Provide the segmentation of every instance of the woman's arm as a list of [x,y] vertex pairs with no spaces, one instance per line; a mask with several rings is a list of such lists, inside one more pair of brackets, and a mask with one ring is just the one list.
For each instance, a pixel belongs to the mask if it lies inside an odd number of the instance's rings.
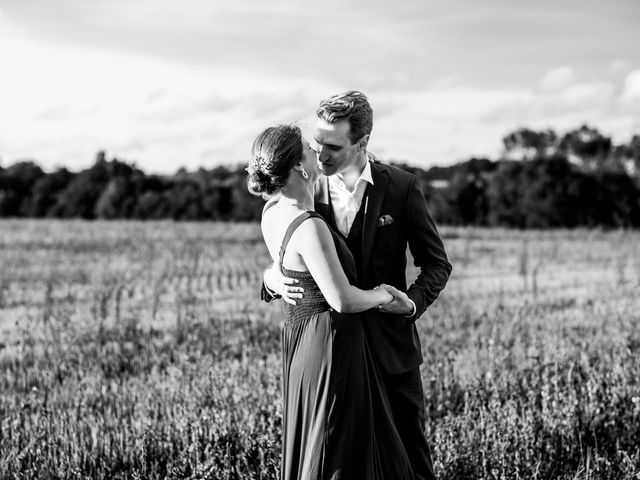
[[325,222],[317,218],[311,218],[302,223],[295,232],[290,245],[294,247],[303,259],[309,271],[318,285],[329,305],[339,312],[344,313],[364,311],[392,301],[393,297],[385,289],[362,290],[350,284],[339,260],[333,239]]

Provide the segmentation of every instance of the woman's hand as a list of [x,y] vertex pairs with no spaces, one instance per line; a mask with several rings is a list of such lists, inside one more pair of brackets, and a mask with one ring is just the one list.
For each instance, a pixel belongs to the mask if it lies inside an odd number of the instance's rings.
[[384,284],[374,288],[374,291],[375,290],[380,293],[380,300],[378,305],[377,308],[382,308],[382,306],[387,304],[393,301],[394,298],[392,294],[386,289]]
[[400,291],[394,287],[386,284],[381,284],[378,288],[384,290],[391,295],[392,301],[387,302],[378,307],[382,312],[392,313],[406,316],[415,314],[415,306],[405,292]]

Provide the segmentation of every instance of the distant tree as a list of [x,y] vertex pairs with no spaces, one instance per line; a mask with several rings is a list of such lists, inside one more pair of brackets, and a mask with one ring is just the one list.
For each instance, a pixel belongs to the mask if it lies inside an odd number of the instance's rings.
[[628,144],[622,144],[615,147],[613,153],[616,160],[623,165],[624,171],[633,176],[640,179],[640,135],[634,135],[631,139]]
[[115,159],[107,162],[105,152],[101,151],[97,153],[95,165],[76,174],[60,194],[56,203],[52,210],[52,215],[65,218],[78,217],[86,219],[101,218],[124,218],[130,216],[135,204],[135,178],[145,175],[140,171],[131,165]]
[[75,176],[65,168],[61,168],[51,173],[44,175],[37,180],[32,188],[30,197],[24,211],[26,216],[35,217],[44,217],[52,214],[52,208],[57,202],[58,197],[73,178]]
[[161,219],[172,218],[172,213],[171,202],[167,195],[162,192],[150,191],[146,191],[139,196],[136,204],[132,213],[132,218],[154,220]]
[[231,215],[235,220],[244,221],[260,220],[265,201],[260,198],[250,194],[247,187],[247,177],[244,169],[239,169],[236,173],[236,177],[232,187],[231,202],[232,206]]
[[487,176],[480,172],[476,173],[466,171],[462,171],[454,177],[448,188],[449,203],[454,211],[456,219],[455,224],[468,225],[487,225],[488,208],[487,187],[488,183]]
[[230,178],[239,174],[246,174],[243,167],[240,167],[240,169],[233,170],[225,166],[218,166],[208,172],[211,178],[216,180],[223,181],[227,180]]
[[620,164],[611,161],[612,143],[611,138],[604,136],[597,129],[584,125],[579,128],[569,131],[563,136],[560,142],[561,151],[586,169],[592,171],[605,169],[614,170],[619,170]]
[[103,190],[109,181],[109,169],[104,152],[98,152],[96,159],[96,163],[88,169],[80,172],[75,176],[60,195],[56,204],[52,210],[53,215],[58,217],[69,218],[77,217],[85,219],[91,219],[95,218],[95,205]]
[[521,202],[522,214],[525,220],[524,227],[531,228],[575,227],[581,222],[580,213],[583,189],[573,187],[581,182],[582,176],[574,169],[565,156],[557,155],[549,158],[539,158],[526,165],[520,183],[522,195]]
[[39,178],[45,174],[39,165],[32,161],[22,161],[14,164],[3,170],[0,182],[0,187],[5,188],[11,188],[22,193],[26,193],[37,180]]
[[38,165],[31,161],[23,161],[14,164],[5,169],[0,170],[0,216],[20,216],[26,213],[25,209],[29,202],[29,198],[32,188],[36,181],[45,174]]
[[449,166],[434,166],[425,171],[420,168],[401,164],[394,165],[417,176],[431,214],[437,222],[456,225],[465,224],[486,225],[487,204],[486,193],[487,176],[497,167],[497,163],[484,158],[472,158],[461,163]]
[[184,177],[177,180],[172,189],[166,192],[171,201],[171,217],[175,220],[200,220],[204,218],[202,203],[201,189],[199,183],[187,177]]
[[[613,146],[610,139],[593,128],[582,126],[559,137],[551,130],[534,131],[523,127],[503,137],[506,158],[496,161],[476,157],[454,165],[433,167],[427,170],[401,163],[394,166],[415,174],[434,218],[440,223],[459,225],[496,225],[523,228],[538,228],[583,226],[640,227],[640,136],[636,135],[626,144]],[[76,173],[62,169],[46,174],[33,162],[21,162],[5,168],[0,165],[0,216],[112,218],[247,221],[260,220],[263,200],[248,194],[244,166],[219,166],[209,170],[202,168],[191,172],[182,167],[173,175],[146,175],[133,165],[114,159],[108,162],[105,152],[98,152],[94,166]]]
[[489,225],[515,226],[521,228],[544,228],[586,226],[625,227],[640,226],[640,190],[630,177],[623,173],[600,171],[593,173],[578,170],[562,154],[547,158],[539,158],[529,162],[502,162],[495,175],[490,178],[487,193],[489,204]]
[[463,174],[467,174],[478,175],[495,170],[497,163],[488,159],[472,157],[468,160],[448,166],[434,166],[425,171],[417,167],[408,168],[403,165],[396,165],[404,170],[409,171],[420,178],[423,178],[430,182],[437,180],[442,180],[451,181],[456,175]]
[[110,180],[102,192],[96,203],[95,210],[95,217],[103,219],[130,218],[137,201],[137,194],[135,184],[131,178],[126,176],[116,176]]
[[174,184],[170,178],[156,175],[135,177],[136,189],[138,195],[131,214],[133,218],[144,219],[153,219],[172,218],[172,213],[171,200],[168,192]]
[[520,128],[506,135],[503,139],[503,143],[505,151],[505,157],[509,159],[516,159],[527,160],[539,157],[544,157],[552,155],[558,150],[559,144],[557,134],[551,129],[537,131],[527,128]]
[[526,163],[516,161],[506,160],[501,162],[493,175],[492,175],[487,187],[487,198],[489,210],[487,221],[490,226],[497,226],[508,225],[519,228],[524,228],[526,222],[521,205],[522,191],[522,185]]
[[421,182],[421,188],[431,214],[438,223],[454,225],[458,223],[458,215],[454,211],[449,199],[448,191],[444,188],[438,188],[427,182]]
[[221,201],[220,194],[220,188],[216,185],[207,185],[202,194],[201,201],[204,219],[211,220],[222,220],[219,206]]
[[608,172],[597,172],[593,179],[594,188],[589,193],[589,206],[593,220],[592,225],[620,228],[621,227],[640,227],[640,187],[631,177],[621,172]]
[[585,190],[582,186],[584,175],[578,172],[562,154],[549,157],[540,157],[530,161],[521,163],[503,162],[495,175],[491,177],[488,189],[488,216],[490,225],[515,226],[521,228],[548,228],[564,226],[573,227],[589,221],[589,212],[584,210]]
[[4,189],[0,189],[0,217],[11,217],[18,216],[19,209],[22,199],[14,190]]

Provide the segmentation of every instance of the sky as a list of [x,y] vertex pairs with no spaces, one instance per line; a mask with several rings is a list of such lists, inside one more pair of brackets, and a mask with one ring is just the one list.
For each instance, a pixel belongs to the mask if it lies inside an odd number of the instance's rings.
[[400,161],[425,168],[463,161],[473,156],[495,158],[502,152],[502,137],[517,128],[552,128],[561,133],[585,124],[597,127],[619,144],[640,133],[640,1],[636,0],[482,0],[351,0],[347,1],[211,0],[0,0],[0,166],[33,159],[47,171],[64,166],[74,171],[91,165],[100,149],[149,173],[172,173],[183,167],[189,170],[248,162],[252,140],[266,127],[280,123],[296,123],[312,138],[318,101],[337,93],[356,88],[367,95],[374,110],[374,126],[368,148],[383,160]]

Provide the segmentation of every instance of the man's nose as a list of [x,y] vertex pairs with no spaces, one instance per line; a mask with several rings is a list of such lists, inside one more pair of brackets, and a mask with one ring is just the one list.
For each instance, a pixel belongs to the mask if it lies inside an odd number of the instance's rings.
[[328,156],[327,151],[327,149],[321,146],[320,145],[317,149],[317,159],[321,162],[322,162],[326,161]]

